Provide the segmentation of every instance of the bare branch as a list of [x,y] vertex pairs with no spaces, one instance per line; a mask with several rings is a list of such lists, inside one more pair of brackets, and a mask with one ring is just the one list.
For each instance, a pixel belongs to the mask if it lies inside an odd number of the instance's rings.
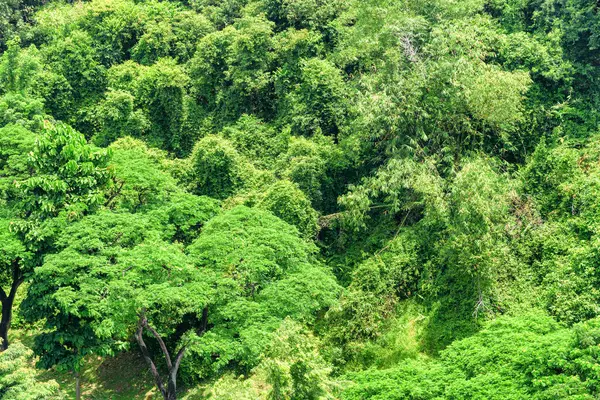
[[23,283],[24,279],[24,277],[20,268],[20,258],[16,258],[16,259],[12,261],[12,268],[13,280],[9,297],[13,298],[16,296],[16,292],[19,286]]
[[175,375],[176,375],[181,361],[184,355],[187,346],[183,345],[177,354],[173,368],[170,372]]
[[140,320],[137,331],[135,335],[137,341],[142,352],[144,358],[149,366],[151,372],[155,380],[157,386],[165,399],[167,394],[162,382],[161,378],[155,365],[150,356],[149,352],[145,343],[143,339],[143,330],[145,325],[147,325],[147,321],[144,315],[142,313]]
[[143,322],[145,327],[151,332],[158,342],[166,360],[168,370],[172,370],[172,365],[169,352],[168,351],[164,342],[160,336],[156,331],[156,330],[149,325],[147,320],[145,317]]

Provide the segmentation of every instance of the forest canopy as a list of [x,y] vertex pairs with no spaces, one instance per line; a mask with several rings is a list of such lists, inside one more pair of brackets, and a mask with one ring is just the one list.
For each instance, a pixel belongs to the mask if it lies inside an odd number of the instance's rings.
[[600,206],[600,90],[600,5],[590,0],[3,0],[0,9],[0,398],[9,400],[96,399],[366,400],[491,399],[594,399],[600,397]]

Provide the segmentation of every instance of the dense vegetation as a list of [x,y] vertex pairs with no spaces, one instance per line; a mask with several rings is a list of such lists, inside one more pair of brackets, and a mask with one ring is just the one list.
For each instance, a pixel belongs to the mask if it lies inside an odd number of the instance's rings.
[[[600,140],[598,125],[600,101],[600,7],[595,0],[77,0],[6,0],[0,3],[0,305],[0,398],[8,400],[80,398],[160,398],[277,400],[594,399],[600,396]],[[124,377],[137,368],[150,371],[113,389],[105,368],[118,368]]]

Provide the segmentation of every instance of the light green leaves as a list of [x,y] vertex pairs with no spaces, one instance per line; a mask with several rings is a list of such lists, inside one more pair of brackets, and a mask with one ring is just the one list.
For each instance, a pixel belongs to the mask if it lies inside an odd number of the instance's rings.
[[24,200],[23,209],[27,218],[33,217],[41,221],[58,215],[62,210],[71,218],[89,212],[102,204],[104,197],[103,188],[110,178],[110,173],[106,167],[110,156],[107,150],[95,149],[87,144],[83,135],[77,132],[72,128],[62,123],[49,127],[38,139],[28,161],[28,165],[33,171],[32,177],[18,184],[22,187]]
[[332,274],[315,257],[315,247],[300,238],[296,229],[265,211],[239,206],[209,221],[200,236],[188,249],[190,256],[200,268],[212,270],[216,279],[216,290],[214,302],[209,308],[209,321],[214,327],[195,342],[189,351],[193,354],[189,366],[192,376],[202,377],[221,370],[232,363],[243,368],[252,368],[260,361],[261,355],[273,332],[284,317],[312,323],[317,313],[335,302],[339,289]]
[[45,382],[38,380],[36,371],[32,365],[33,352],[20,342],[16,342],[11,345],[9,349],[0,354],[0,392],[4,400],[56,400],[64,398],[59,390],[59,386],[57,382],[53,380]]

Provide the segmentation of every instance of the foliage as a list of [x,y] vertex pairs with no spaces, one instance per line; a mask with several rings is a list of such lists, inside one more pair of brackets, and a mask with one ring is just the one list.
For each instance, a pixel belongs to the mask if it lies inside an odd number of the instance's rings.
[[0,354],[0,393],[3,399],[10,400],[51,400],[63,398],[59,390],[59,384],[55,381],[41,382],[36,379],[36,372],[31,363],[33,352],[20,342],[16,342],[7,350]]
[[290,121],[291,127],[294,133],[308,135],[321,133],[327,135],[336,136],[339,130],[345,115],[344,98],[344,84],[339,70],[332,64],[326,60],[310,59],[302,62],[301,61],[299,83],[296,88],[287,95],[285,101],[289,106],[285,108],[286,119]]
[[141,208],[154,206],[163,204],[177,188],[174,178],[161,167],[161,161],[164,157],[161,152],[150,150],[143,142],[128,137],[120,139],[112,143],[110,147],[112,151],[111,166],[114,175],[115,185],[114,191],[111,195],[112,199],[107,205],[112,207],[121,208],[134,212]]
[[190,74],[196,94],[209,109],[218,109],[225,120],[235,120],[244,113],[261,113],[271,108],[269,104],[267,95],[270,88],[270,74],[268,68],[270,60],[264,56],[269,54],[272,41],[272,24],[263,17],[245,16],[223,30],[212,33],[206,36],[199,41],[197,50],[189,65]]
[[44,114],[43,110],[44,104],[42,100],[36,98],[32,98],[19,94],[14,94],[10,93],[5,95],[0,98],[0,124],[4,126],[13,124],[22,126],[33,131],[39,131],[42,127]]
[[[148,131],[146,136],[150,143],[161,146],[168,150],[180,154],[184,154],[190,150],[192,138],[187,137],[182,129],[186,116],[186,88],[189,79],[181,67],[171,59],[165,58],[152,65],[147,67],[136,64],[131,61],[113,67],[109,72],[109,84],[113,89],[125,91],[133,95],[136,111],[128,111],[127,96],[125,100],[124,111],[128,119],[133,118],[131,122],[125,120],[118,120],[122,123],[133,123],[136,130],[143,134],[146,127]],[[118,102],[112,106],[120,106]],[[119,129],[126,129],[126,125]],[[114,112],[119,112],[113,108]]]
[[66,125],[62,124],[49,126],[37,139],[34,148],[28,160],[28,167],[34,171],[31,177],[19,183],[23,191],[23,201],[22,210],[26,218],[43,220],[48,218],[55,217],[61,212],[65,212],[70,218],[92,211],[103,203],[104,194],[101,188],[108,182],[110,174],[106,167],[110,154],[107,150],[93,148],[87,144],[83,135]]
[[[346,398],[597,398],[594,368],[595,323],[600,314],[598,222],[599,213],[598,64],[600,38],[596,3],[590,0],[330,0],[92,0],[81,2],[50,0],[8,0],[0,4],[0,273],[2,312],[0,334],[7,345],[14,300],[22,305],[15,319],[32,334],[31,346],[40,366],[84,372],[83,362],[115,362],[135,356],[137,342],[163,396],[173,400],[178,367],[189,392],[219,398],[309,399]],[[167,370],[156,369],[158,353],[164,356]],[[28,289],[22,303],[16,293],[21,283]]]
[[198,266],[215,272],[217,279],[217,295],[214,305],[209,307],[208,322],[213,328],[197,340],[189,351],[194,354],[189,373],[198,377],[203,377],[233,365],[249,370],[257,365],[264,349],[282,319],[286,317],[309,323],[314,322],[316,314],[335,302],[338,287],[331,273],[315,259],[316,247],[300,238],[296,229],[265,211],[239,206],[210,220],[198,238],[188,247],[188,252]]
[[357,383],[345,392],[343,399],[411,399],[462,398],[516,399],[523,398],[543,399],[552,398],[573,398],[590,399],[596,396],[596,375],[593,371],[597,326],[596,319],[570,329],[562,328],[543,313],[514,317],[502,317],[491,323],[483,330],[470,338],[455,342],[442,353],[440,360],[412,360],[387,370],[373,370],[349,375]]
[[327,174],[332,170],[336,170],[338,159],[343,157],[334,146],[330,138],[323,136],[317,136],[310,139],[299,137],[294,137],[290,142],[286,153],[281,156],[278,162],[278,175],[291,181],[297,184],[316,208],[321,208],[327,204],[328,205],[336,200],[327,197],[327,189],[331,188],[333,178]]
[[118,90],[113,90],[106,93],[106,97],[97,107],[95,111],[97,115],[98,132],[93,139],[99,145],[107,145],[117,139],[128,135],[140,137],[149,129],[150,122],[141,110],[134,110],[134,103],[135,97],[129,92]]
[[329,340],[341,347],[345,360],[350,360],[360,356],[362,341],[379,338],[385,331],[386,320],[395,313],[399,302],[404,299],[411,298],[417,291],[420,273],[415,238],[411,238],[409,232],[403,232],[387,244],[387,248],[361,263],[353,270],[351,283],[341,297],[339,304],[332,308],[326,316],[331,327],[327,334]]
[[[57,364],[63,368],[79,370],[86,354],[110,354],[119,349],[126,347],[131,332],[138,322],[138,313],[146,308],[150,317],[176,325],[186,313],[202,312],[210,292],[207,281],[201,278],[202,272],[193,267],[178,245],[162,241],[160,226],[150,218],[124,213],[102,212],[79,221],[66,228],[55,244],[59,250],[56,254],[47,256],[44,265],[38,269],[29,290],[29,295],[23,306],[30,321],[44,319],[45,332],[37,336],[35,348],[40,357],[39,364],[47,368]],[[168,324],[160,324],[161,329],[173,329]],[[160,308],[164,314],[157,314]]]
[[238,153],[228,140],[215,136],[209,136],[199,140],[190,156],[190,168],[187,179],[193,186],[191,187],[192,191],[198,194],[205,195],[219,199],[223,199],[230,196],[245,185],[247,179],[249,165],[245,161]]
[[312,207],[309,201],[301,190],[299,190],[295,184],[282,180],[267,188],[269,189],[264,193],[264,197],[258,202],[257,207],[267,210],[292,225],[296,226],[300,232],[308,238],[314,237],[317,231],[317,214]]
[[232,143],[239,152],[251,160],[259,167],[267,168],[272,167],[276,159],[287,149],[289,138],[289,133],[285,131],[279,132],[275,129],[254,116],[248,115],[243,115],[234,125],[224,128],[223,133],[225,137],[230,139]]
[[270,19],[276,22],[278,26],[284,28],[288,27],[303,28],[309,28],[315,30],[322,31],[327,29],[327,24],[337,16],[345,4],[341,1],[328,2],[311,0],[292,1],[286,0],[269,0],[265,2],[265,8]]
[[8,125],[0,129],[0,198],[5,201],[15,201],[18,195],[14,186],[14,181],[27,178],[29,165],[28,164],[28,154],[34,147],[36,135],[24,128],[14,125]]
[[41,67],[40,56],[35,47],[22,52],[19,46],[20,41],[16,39],[9,43],[9,47],[2,55],[0,66],[0,81],[2,84],[2,92],[5,93],[11,92],[16,93],[26,93],[31,90],[32,84]]
[[171,195],[167,204],[152,210],[151,212],[154,216],[162,221],[166,229],[165,234],[169,234],[174,241],[189,244],[198,236],[206,222],[210,220],[220,212],[219,202],[211,198],[203,196],[197,196],[183,192],[176,192]]
[[264,358],[247,379],[240,378],[236,379],[229,375],[221,379],[207,391],[208,398],[231,399],[282,399],[326,399],[333,398],[331,394],[331,381],[328,376],[329,370],[326,363],[318,353],[318,340],[309,333],[303,331],[301,325],[289,319],[285,319],[277,330],[272,340],[267,346]]

